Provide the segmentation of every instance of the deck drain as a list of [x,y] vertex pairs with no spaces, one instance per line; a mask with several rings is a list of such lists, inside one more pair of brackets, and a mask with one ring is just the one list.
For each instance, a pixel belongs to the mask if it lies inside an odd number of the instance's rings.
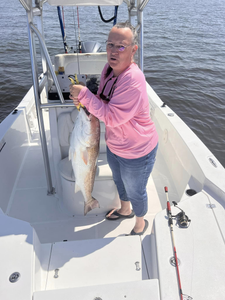
[[18,281],[20,277],[20,273],[19,272],[15,272],[11,274],[9,278],[9,281],[12,283],[14,283]]

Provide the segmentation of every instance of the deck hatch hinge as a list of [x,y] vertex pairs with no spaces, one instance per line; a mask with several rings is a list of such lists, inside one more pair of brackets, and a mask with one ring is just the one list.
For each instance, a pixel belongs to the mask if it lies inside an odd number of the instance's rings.
[[60,276],[58,275],[59,269],[55,269],[54,272],[55,270],[54,278],[58,278]]

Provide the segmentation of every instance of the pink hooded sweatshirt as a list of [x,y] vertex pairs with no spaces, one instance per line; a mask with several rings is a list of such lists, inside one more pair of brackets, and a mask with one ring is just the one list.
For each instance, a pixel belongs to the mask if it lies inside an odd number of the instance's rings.
[[[148,97],[146,87],[146,83],[144,75],[136,64],[133,63],[117,77],[113,77],[113,71],[105,78],[106,71],[109,65],[107,63],[102,71],[100,83],[97,95],[95,95],[89,91],[86,87],[81,90],[77,99],[86,107],[89,112],[105,123],[106,128],[106,132],[105,136],[107,145],[111,152],[123,158],[132,159],[138,158],[146,155],[152,151],[156,146],[158,142],[158,136],[153,122],[150,117]],[[99,98],[102,91],[105,96],[110,95],[110,102],[103,101]]]

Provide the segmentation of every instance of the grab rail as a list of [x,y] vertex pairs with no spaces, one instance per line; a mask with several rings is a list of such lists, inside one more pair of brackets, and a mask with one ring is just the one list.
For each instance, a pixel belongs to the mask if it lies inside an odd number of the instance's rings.
[[55,193],[55,190],[52,184],[52,179],[48,151],[44,123],[41,105],[42,105],[40,95],[47,81],[47,77],[45,73],[43,79],[39,81],[38,77],[38,73],[36,61],[36,50],[35,46],[34,33],[37,35],[42,52],[45,58],[51,74],[54,82],[61,102],[60,105],[64,105],[65,103],[60,87],[53,68],[49,54],[44,41],[38,29],[34,25],[31,21],[33,18],[33,13],[30,9],[27,13],[28,37],[30,53],[33,84],[35,103],[37,115],[41,144],[43,156],[45,171],[48,191],[47,194],[51,195]]
[[143,0],[141,4],[139,5],[138,10],[140,10],[142,12],[149,1],[150,0]]
[[30,8],[27,3],[23,0],[19,0],[21,4],[28,13],[30,10]]
[[45,109],[58,108],[67,107],[71,107],[75,108],[75,104],[74,106],[73,102],[66,102],[63,104],[54,102],[52,103],[41,104],[40,107],[41,109]]
[[39,31],[34,25],[31,21],[29,25],[29,26],[36,34],[38,38],[44,54],[50,71],[54,82],[60,99],[61,101],[61,103],[65,103],[65,101],[62,94],[57,78],[52,66],[51,60],[47,49],[44,41],[42,37],[40,32]]
[[48,80],[48,78],[46,74],[43,74],[43,77],[40,78],[39,85],[39,92],[41,93],[45,87]]

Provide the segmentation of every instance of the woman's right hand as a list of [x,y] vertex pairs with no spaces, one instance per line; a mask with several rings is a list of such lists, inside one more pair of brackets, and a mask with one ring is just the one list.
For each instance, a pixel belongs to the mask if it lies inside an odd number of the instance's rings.
[[70,97],[73,101],[73,102],[76,107],[79,106],[80,103],[78,99],[76,98]]
[[70,85],[70,94],[69,98],[72,100],[73,100],[74,105],[77,106],[81,103],[80,102],[78,99],[78,96],[80,92],[84,86],[83,84],[77,84],[79,85],[75,84],[77,85]]

